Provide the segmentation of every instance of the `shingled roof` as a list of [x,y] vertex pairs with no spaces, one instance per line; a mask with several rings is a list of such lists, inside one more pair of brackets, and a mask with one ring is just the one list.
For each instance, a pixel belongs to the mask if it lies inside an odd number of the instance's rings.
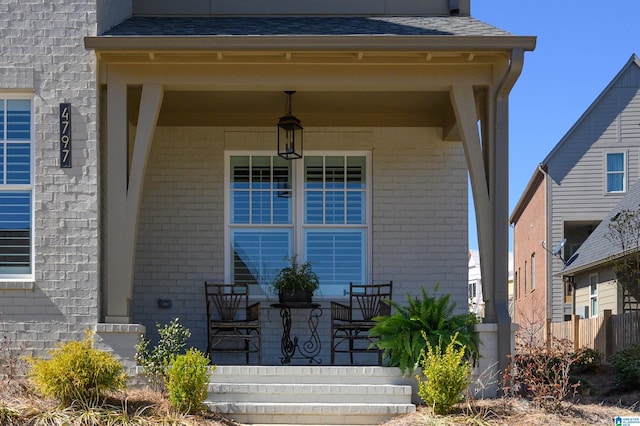
[[634,211],[640,209],[640,181],[632,186],[625,196],[620,201],[608,214],[585,241],[576,252],[568,261],[562,272],[563,275],[570,275],[602,265],[612,258],[620,257],[622,253],[621,245],[612,243],[606,236],[609,232],[609,224],[616,215],[625,210],[629,210]]
[[157,17],[133,16],[105,32],[101,35],[118,37],[129,36],[300,36],[343,36],[347,35],[358,36],[436,36],[440,35],[451,36],[512,36],[512,34],[471,17],[463,16],[419,17],[303,17],[298,16],[284,17]]

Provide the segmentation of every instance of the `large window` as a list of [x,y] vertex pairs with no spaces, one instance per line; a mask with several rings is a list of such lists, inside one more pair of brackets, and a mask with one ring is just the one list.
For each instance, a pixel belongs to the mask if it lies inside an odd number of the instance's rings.
[[343,295],[350,282],[366,282],[368,276],[369,206],[369,156],[365,153],[307,155],[301,161],[288,161],[276,156],[229,153],[227,157],[229,188],[227,200],[228,251],[227,278],[235,282],[247,282],[265,291],[288,257],[296,257],[298,261],[308,260],[320,279],[322,295]]
[[606,153],[606,192],[625,192],[625,153]]
[[31,216],[32,206],[32,111],[31,100],[22,98],[0,98],[0,278],[5,279],[28,277],[32,272],[31,236],[32,224]]

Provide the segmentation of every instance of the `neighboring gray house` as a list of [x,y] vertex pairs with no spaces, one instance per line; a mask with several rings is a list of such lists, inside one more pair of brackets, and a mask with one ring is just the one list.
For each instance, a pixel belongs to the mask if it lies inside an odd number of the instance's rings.
[[[329,0],[325,1],[248,1],[59,0],[39,2],[3,1],[0,16],[0,179],[0,331],[38,355],[58,342],[80,337],[85,329],[95,330],[103,346],[130,360],[134,342],[145,329],[152,338],[156,323],[178,317],[192,332],[191,345],[206,348],[204,281],[251,281],[253,298],[262,302],[263,363],[279,364],[283,321],[265,289],[286,254],[315,262],[322,282],[318,301],[326,310],[317,330],[323,340],[321,359],[329,360],[329,301],[344,300],[349,281],[394,281],[394,299],[405,302],[407,293],[419,295],[421,286],[447,291],[462,313],[467,303],[467,187],[471,175],[482,254],[485,304],[484,362],[499,359],[504,368],[511,345],[507,300],[507,210],[508,96],[522,69],[525,52],[534,49],[535,38],[516,36],[470,17],[470,1]],[[285,91],[295,90],[293,112],[304,124],[304,157],[298,161],[278,157],[276,123],[287,110]],[[234,357],[214,362],[238,362]]]
[[[537,247],[516,260],[515,270],[519,272],[516,287],[520,289],[516,297],[516,311],[528,309],[518,305],[528,300],[522,293],[523,288],[533,296],[536,291],[535,286],[518,285],[532,279],[533,257],[546,256],[546,262],[535,262],[535,276],[545,276],[546,286],[546,318],[556,321],[562,321],[570,317],[573,311],[572,287],[563,282],[561,275],[565,260],[570,258],[617,203],[624,197],[628,189],[640,178],[640,78],[640,59],[634,54],[579,119],[540,164],[514,211],[521,218],[526,211],[542,212],[545,218],[537,221],[548,224],[544,240],[534,242]],[[514,248],[517,254],[519,245],[527,244],[527,235],[531,232],[529,223],[521,223],[514,235]],[[566,238],[566,242],[557,256],[552,253]],[[533,197],[539,187],[543,196]],[[533,219],[528,219],[533,227]]]
[[624,252],[620,243],[610,237],[611,233],[609,225],[622,211],[637,211],[640,207],[640,181],[631,187],[624,197],[608,214],[567,262],[561,275],[571,277],[575,290],[575,301],[574,312],[584,318],[602,316],[605,310],[611,310],[613,315],[620,314],[628,310],[637,310],[637,305],[633,299],[626,294],[618,283],[613,268],[613,262],[626,254],[633,254],[633,247]]

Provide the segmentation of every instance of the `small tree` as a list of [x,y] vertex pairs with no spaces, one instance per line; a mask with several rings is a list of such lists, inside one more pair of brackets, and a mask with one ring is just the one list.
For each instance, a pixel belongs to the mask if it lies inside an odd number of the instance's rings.
[[184,351],[188,339],[191,335],[190,331],[180,324],[178,318],[174,318],[170,323],[163,326],[158,323],[156,324],[160,338],[156,346],[150,349],[150,341],[143,338],[135,345],[136,350],[135,359],[143,368],[143,372],[149,379],[151,385],[157,389],[161,388],[168,378],[168,371],[173,359]]
[[[636,301],[640,301],[640,209],[631,210],[626,208],[615,215],[608,224],[608,232],[604,235],[612,244],[621,249],[619,256],[615,256],[612,260],[613,268],[617,280],[625,295],[631,296]],[[628,309],[626,302],[623,309]]]

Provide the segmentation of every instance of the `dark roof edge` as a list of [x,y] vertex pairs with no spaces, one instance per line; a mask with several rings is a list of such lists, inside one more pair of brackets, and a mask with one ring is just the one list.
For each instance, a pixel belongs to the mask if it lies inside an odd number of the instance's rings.
[[547,172],[547,167],[541,164],[539,164],[529,181],[519,200],[518,200],[510,217],[510,224],[514,223],[519,219],[532,197],[540,183],[544,180],[544,177]]
[[571,135],[587,117],[592,110],[594,110],[601,100],[608,92],[626,70],[633,64],[640,67],[640,60],[634,52],[627,62],[597,97],[583,113],[580,117],[543,160],[543,164],[547,164],[564,143],[569,139]]
[[589,270],[597,268],[606,264],[614,260],[624,257],[624,253],[618,253],[608,257],[596,260],[590,263],[577,266],[572,268],[570,265],[564,268],[558,273],[555,274],[555,276],[569,276],[588,271]]
[[386,35],[325,36],[320,35],[306,36],[293,35],[271,36],[254,35],[256,36],[93,36],[84,38],[85,48],[97,50],[199,50],[208,49],[231,50],[281,50],[285,49],[298,50],[448,50],[464,51],[469,50],[508,50],[521,47],[526,51],[531,51],[535,48],[536,36],[412,36]]

